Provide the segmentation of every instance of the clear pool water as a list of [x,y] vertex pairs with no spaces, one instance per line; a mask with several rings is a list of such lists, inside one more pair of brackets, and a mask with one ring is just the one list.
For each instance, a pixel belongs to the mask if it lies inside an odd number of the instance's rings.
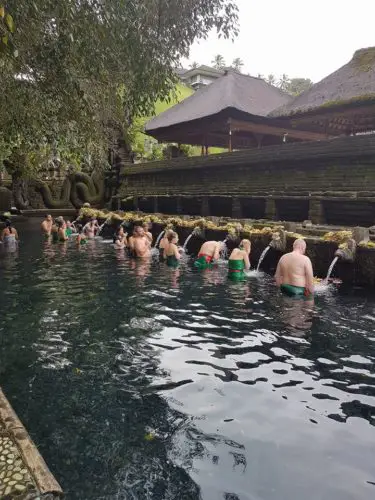
[[282,297],[277,293],[270,277],[251,274],[246,283],[228,283],[224,266],[204,273],[193,271],[189,262],[176,272],[155,261],[149,265],[130,260],[107,243],[96,241],[83,247],[44,244],[40,239],[36,221],[19,228],[23,240],[18,254],[0,257],[0,383],[69,499],[236,500],[373,500],[375,496],[375,296],[360,289],[331,289],[316,297],[315,305]]

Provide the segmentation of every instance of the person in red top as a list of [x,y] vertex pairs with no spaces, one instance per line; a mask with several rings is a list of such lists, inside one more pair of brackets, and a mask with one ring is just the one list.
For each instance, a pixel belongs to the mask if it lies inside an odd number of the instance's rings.
[[194,263],[194,267],[201,269],[205,269],[211,266],[214,261],[218,260],[220,256],[220,252],[223,247],[223,243],[215,241],[206,241],[201,247],[197,258]]

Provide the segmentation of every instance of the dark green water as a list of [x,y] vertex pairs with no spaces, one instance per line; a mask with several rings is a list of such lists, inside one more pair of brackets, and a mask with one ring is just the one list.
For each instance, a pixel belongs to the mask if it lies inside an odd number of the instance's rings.
[[242,500],[373,500],[375,496],[375,296],[360,290],[333,290],[317,298],[314,306],[278,296],[270,278],[250,278],[246,284],[228,284],[224,267],[203,274],[192,271],[189,263],[176,273],[156,262],[149,266],[131,261],[108,244],[97,241],[78,250],[73,246],[42,246],[38,231],[20,227],[23,240],[18,256],[0,257],[0,383],[69,499]]

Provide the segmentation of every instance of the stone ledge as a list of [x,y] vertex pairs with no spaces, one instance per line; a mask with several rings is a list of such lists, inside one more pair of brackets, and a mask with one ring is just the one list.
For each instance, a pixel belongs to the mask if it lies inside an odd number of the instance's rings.
[[49,496],[52,499],[62,497],[62,490],[47,466],[29,435],[9,403],[2,390],[0,388],[0,498],[27,500],[43,495]]

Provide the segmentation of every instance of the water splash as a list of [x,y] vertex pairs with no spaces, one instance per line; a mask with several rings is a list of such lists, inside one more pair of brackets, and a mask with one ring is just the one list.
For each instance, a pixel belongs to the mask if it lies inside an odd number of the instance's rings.
[[228,241],[227,237],[222,243],[222,249],[220,251],[220,258],[226,260],[228,259],[228,249],[226,243]]
[[265,257],[269,250],[270,250],[271,246],[269,244],[264,250],[261,255],[257,266],[256,271],[259,271],[260,269],[261,264],[263,261]]
[[158,236],[156,241],[155,244],[155,248],[159,248],[158,247],[162,238],[165,233],[165,230],[163,230]]
[[186,254],[187,246],[190,240],[194,235],[194,233],[195,235],[194,230],[186,239],[183,245],[182,249]]
[[331,263],[327,273],[327,275],[325,279],[325,282],[328,282],[329,279],[337,262],[339,259],[340,258],[336,256]]

